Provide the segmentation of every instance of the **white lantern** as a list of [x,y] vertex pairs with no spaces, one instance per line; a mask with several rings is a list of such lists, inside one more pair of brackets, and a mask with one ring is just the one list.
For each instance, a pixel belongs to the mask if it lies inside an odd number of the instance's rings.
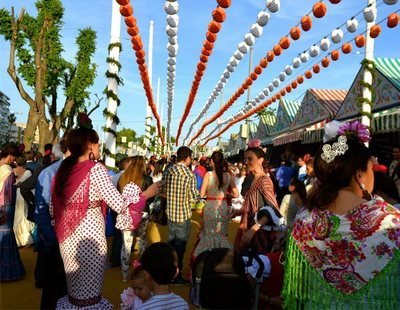
[[175,71],[175,67],[173,66],[168,66],[167,68],[168,72],[174,72]]
[[258,98],[255,98],[256,103],[260,103],[261,100],[257,97]]
[[269,91],[272,92],[274,89],[274,87],[272,83],[271,82],[268,86]]
[[399,1],[395,0],[383,0],[384,3],[388,5],[393,5],[397,3]]
[[229,71],[225,71],[224,73],[224,77],[227,79],[229,79],[230,75],[230,72]]
[[168,37],[168,42],[173,45],[177,44],[177,36],[175,35],[176,36],[172,36]]
[[259,97],[262,101],[265,97],[265,96],[263,92],[261,92],[258,94],[258,99]]
[[306,63],[308,61],[309,57],[309,56],[308,52],[303,52],[302,54],[301,52],[300,58],[303,63]]
[[216,98],[216,96],[215,95],[211,95],[211,97],[214,101]]
[[344,35],[342,30],[338,28],[338,29],[333,30],[331,34],[332,41],[336,44],[340,42],[341,42],[342,39]]
[[278,87],[280,84],[280,83],[279,79],[275,78],[272,83],[274,87]]
[[177,15],[168,15],[167,18],[167,23],[170,27],[177,28],[179,24],[179,16]]
[[176,28],[172,28],[171,26],[167,25],[166,28],[166,32],[169,37],[172,37],[177,35],[178,29]]
[[179,5],[178,2],[174,2],[166,1],[164,5],[164,9],[167,14],[169,15],[173,15],[177,13],[179,9]]
[[286,77],[286,74],[283,72],[282,71],[279,75],[279,79],[282,83],[285,79]]
[[250,33],[246,34],[244,38],[244,42],[249,46],[250,46],[254,45],[255,41],[255,37]]
[[257,106],[257,102],[254,100],[252,100],[251,103],[253,107]]
[[169,83],[173,83],[174,81],[174,79],[170,77],[168,77],[167,82]]
[[[178,50],[178,46],[177,44],[173,45],[168,43],[167,45],[167,49],[170,53],[175,54],[176,54]],[[175,55],[171,57],[170,58],[176,57],[175,56]]]
[[220,79],[220,80],[222,83],[226,83],[227,80],[223,75]]
[[266,2],[268,10],[272,13],[275,13],[279,10],[280,6],[280,0],[267,0],[267,2]]
[[311,57],[315,57],[319,55],[320,49],[318,45],[313,45],[312,47],[311,45],[310,51],[309,53]]
[[256,38],[260,37],[262,35],[263,29],[259,24],[255,23],[251,26],[251,30],[250,31],[252,35]]
[[169,78],[174,78],[175,76],[174,72],[168,72],[167,75]]
[[291,75],[293,71],[291,66],[290,65],[286,65],[285,68],[285,72],[287,75]]
[[257,22],[260,26],[264,27],[268,22],[270,17],[270,14],[268,12],[264,11],[260,11],[258,15]]
[[327,38],[323,38],[320,42],[320,49],[323,51],[327,51],[329,49],[330,45],[330,40]]
[[168,58],[168,61],[167,61],[169,65],[175,65],[176,63],[176,58],[174,57]]
[[351,33],[357,32],[356,31],[358,27],[358,20],[354,18],[351,19],[346,22],[346,29]]
[[222,89],[225,85],[225,83],[221,82],[218,83],[218,88]]
[[233,56],[239,61],[243,58],[243,54],[239,51],[238,50],[236,51],[235,52]]
[[241,42],[238,46],[239,51],[243,54],[245,54],[249,51],[249,47],[245,42]]
[[233,71],[234,73],[234,67],[230,65],[229,64],[226,68],[228,71],[232,73]]
[[297,58],[294,58],[292,63],[294,68],[296,68],[300,67],[301,63],[301,59],[299,57],[295,57]]
[[364,18],[367,22],[373,22],[375,20],[376,16],[376,9],[375,9],[371,7],[366,7],[363,12]]
[[235,67],[239,64],[238,63],[237,59],[233,56],[230,58],[230,65],[231,65]]
[[263,91],[263,93],[265,96],[269,96],[270,92],[266,87]]

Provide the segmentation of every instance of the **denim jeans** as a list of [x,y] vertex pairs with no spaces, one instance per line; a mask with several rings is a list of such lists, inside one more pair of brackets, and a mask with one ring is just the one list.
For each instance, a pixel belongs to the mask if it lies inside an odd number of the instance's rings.
[[181,273],[183,266],[183,259],[186,247],[186,244],[189,238],[191,229],[191,219],[187,219],[185,222],[179,223],[168,220],[168,243],[176,250],[178,259],[178,267]]

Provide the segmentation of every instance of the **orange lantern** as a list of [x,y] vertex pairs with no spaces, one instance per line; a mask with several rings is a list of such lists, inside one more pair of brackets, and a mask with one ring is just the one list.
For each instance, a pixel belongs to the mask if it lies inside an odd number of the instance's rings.
[[254,71],[257,75],[261,74],[263,69],[262,68],[260,65],[257,65],[254,70]]
[[322,59],[321,63],[324,68],[328,67],[330,63],[330,62],[329,58],[326,57]]
[[223,8],[228,8],[231,4],[231,0],[217,0],[218,5],[222,7]]
[[133,13],[133,9],[131,5],[129,3],[128,5],[122,6],[120,6],[120,14],[125,17],[131,16]]
[[220,23],[224,22],[226,18],[226,14],[224,9],[221,7],[217,7],[212,13],[213,18],[216,22]]
[[195,82],[196,81],[201,81],[201,77],[197,75],[194,77]]
[[352,47],[351,43],[348,42],[348,43],[343,44],[341,48],[343,53],[346,54],[350,53],[352,51]]
[[278,56],[282,53],[282,49],[280,45],[275,45],[273,49],[273,51],[274,55]]
[[292,81],[291,86],[293,89],[296,89],[298,85],[297,82],[298,81]]
[[200,77],[204,75],[204,71],[196,70],[196,75],[200,76]]
[[145,59],[143,58],[139,58],[141,59],[137,59],[136,61],[138,65],[143,65],[145,63]]
[[296,26],[292,28],[291,27],[290,34],[291,38],[294,40],[298,40],[300,38],[301,32],[300,28]]
[[286,89],[285,87],[287,93],[290,93],[292,90],[291,86],[289,84],[287,87],[286,85]]
[[280,92],[281,97],[282,96],[285,96],[286,94],[286,92],[283,88]]
[[316,63],[313,67],[313,72],[317,74],[320,72],[320,66],[317,64]]
[[272,102],[276,102],[277,99],[276,96],[274,96],[271,98]]
[[366,40],[364,36],[362,35],[357,35],[355,39],[355,44],[358,48],[362,48],[365,44]]
[[146,66],[144,65],[139,65],[139,71],[143,72],[147,71]]
[[305,76],[307,79],[311,79],[312,78],[312,74],[310,70],[308,70],[305,72]]
[[274,58],[274,56],[275,56],[273,51],[269,51],[267,54],[267,60],[268,62],[272,62]]
[[128,0],[116,0],[116,1],[119,5],[124,6],[128,4],[129,4],[130,1]]
[[399,22],[399,15],[395,13],[393,13],[389,15],[387,21],[387,25],[389,28],[393,28],[397,26]]
[[204,55],[202,55],[200,56],[200,60],[203,64],[204,63],[208,62],[208,57]]
[[214,21],[213,21],[209,23],[208,28],[208,29],[210,32],[215,34],[219,32],[221,28],[221,24]]
[[276,99],[279,100],[281,99],[281,94],[279,93],[275,95]]
[[[242,88],[246,90],[247,90],[249,85],[248,86],[246,82],[245,81],[242,85]],[[235,99],[236,99],[236,98],[235,97]]]
[[130,36],[137,36],[139,34],[139,30],[137,26],[132,26],[134,27],[129,27],[128,26],[127,31]]
[[206,68],[206,64],[199,62],[197,65],[198,70],[200,71],[204,71]]
[[268,60],[266,58],[262,58],[260,62],[260,66],[263,68],[266,68],[268,65]]
[[241,95],[244,94],[245,91],[242,87],[241,89],[240,87],[239,92]]
[[212,54],[212,51],[210,50],[206,50],[203,46],[202,50],[202,54],[208,57]]
[[312,19],[307,15],[305,16],[301,19],[301,26],[304,31],[307,31],[311,29],[312,25]]
[[376,24],[377,25],[373,25],[370,29],[370,33],[369,33],[371,38],[377,38],[379,35],[381,31],[381,29],[380,25]]
[[139,42],[135,44],[135,42],[132,46],[132,48],[136,51],[141,51],[139,50],[143,49],[143,44],[140,40]]
[[337,4],[341,2],[341,0],[328,0],[333,4]]
[[208,41],[204,41],[203,45],[204,47],[204,49],[211,51],[213,48],[213,43],[212,43]]
[[206,35],[207,40],[210,42],[215,42],[215,41],[217,37],[217,35],[208,31]]
[[282,38],[281,39],[279,43],[280,47],[283,49],[288,49],[290,45],[290,39],[286,36]]
[[139,59],[144,58],[145,56],[145,52],[142,48],[141,50],[135,52],[136,57]]
[[334,61],[338,60],[340,55],[339,51],[337,50],[333,50],[331,53],[331,59]]
[[247,78],[246,80],[246,84],[249,86],[252,85],[253,82],[251,78]]
[[304,80],[303,76],[298,76],[297,79],[298,84],[302,84],[304,81]]
[[257,80],[258,76],[255,72],[252,72],[250,75],[251,80],[254,80],[252,81]]
[[136,19],[131,15],[132,16],[125,17],[125,23],[127,27],[134,27],[136,24]]
[[326,4],[322,2],[318,2],[314,4],[313,7],[312,12],[313,10],[313,15],[317,18],[323,18],[321,17],[325,16],[327,9]]

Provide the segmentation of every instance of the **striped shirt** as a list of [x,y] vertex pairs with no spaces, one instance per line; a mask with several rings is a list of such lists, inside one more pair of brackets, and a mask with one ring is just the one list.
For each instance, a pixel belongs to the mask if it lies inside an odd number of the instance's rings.
[[190,309],[186,301],[181,297],[172,293],[168,293],[170,294],[156,295],[152,296],[149,300],[145,302],[136,309],[138,310],[186,310]]
[[165,190],[167,202],[166,213],[169,220],[177,223],[181,223],[191,218],[191,204],[198,195],[198,192],[196,188],[196,178],[192,171],[182,163],[179,163],[169,168],[165,175]]

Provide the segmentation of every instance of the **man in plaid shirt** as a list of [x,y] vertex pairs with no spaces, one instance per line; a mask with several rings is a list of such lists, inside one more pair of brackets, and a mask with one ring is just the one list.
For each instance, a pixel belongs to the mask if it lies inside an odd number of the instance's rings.
[[166,212],[168,219],[168,243],[176,250],[178,258],[179,275],[173,282],[177,284],[183,284],[189,282],[182,278],[181,272],[183,265],[183,258],[185,251],[186,245],[190,235],[191,225],[191,202],[198,196],[198,192],[196,188],[196,180],[195,176],[190,168],[192,152],[188,147],[182,146],[177,150],[177,164],[169,168],[164,175],[165,185],[165,190],[167,203]]

